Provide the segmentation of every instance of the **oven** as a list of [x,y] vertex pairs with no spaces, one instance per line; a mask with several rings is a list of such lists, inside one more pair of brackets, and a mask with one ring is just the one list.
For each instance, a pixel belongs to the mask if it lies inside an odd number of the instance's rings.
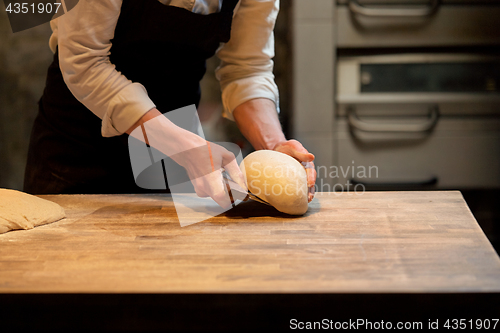
[[429,47],[484,46],[498,45],[500,41],[499,26],[500,4],[498,0],[338,0],[336,8],[337,34],[337,45],[338,49],[351,48],[374,48]]
[[[314,6],[295,0],[296,11],[303,7],[303,12],[296,12],[294,25],[295,58],[294,63],[295,94],[292,133],[318,156],[318,190],[344,190],[358,185],[368,189],[469,189],[500,188],[500,6],[500,2],[495,0],[339,0],[335,1],[317,0]],[[322,43],[312,42],[313,35],[322,37]],[[321,188],[327,183],[331,188]]]
[[[339,57],[337,64],[337,156],[339,165],[355,167],[356,172],[340,179],[341,183],[350,182],[372,188],[489,188],[500,186],[500,57],[474,54],[432,54],[409,54]],[[372,172],[368,174],[360,171],[371,168]]]

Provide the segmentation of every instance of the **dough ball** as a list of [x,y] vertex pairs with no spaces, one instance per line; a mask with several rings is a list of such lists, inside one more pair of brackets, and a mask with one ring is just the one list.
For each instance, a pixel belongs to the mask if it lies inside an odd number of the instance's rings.
[[65,217],[65,212],[58,204],[38,197],[14,190],[4,189],[0,189],[0,234],[11,230],[22,229],[31,229],[37,226],[57,221]]
[[250,192],[272,205],[278,210],[285,213],[293,215],[301,215],[307,212],[308,206],[308,195],[307,178],[305,168],[297,160],[286,154],[270,150],[260,150],[252,153],[245,157],[240,166],[241,170],[246,177],[247,184]]

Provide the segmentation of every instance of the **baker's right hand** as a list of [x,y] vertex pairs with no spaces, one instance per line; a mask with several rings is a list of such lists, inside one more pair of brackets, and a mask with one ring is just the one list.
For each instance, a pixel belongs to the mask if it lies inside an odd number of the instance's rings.
[[198,196],[203,197],[210,197],[223,208],[227,208],[231,206],[230,198],[222,174],[222,170],[226,171],[239,187],[239,191],[246,191],[247,189],[244,176],[239,167],[234,154],[218,144],[206,141],[205,144],[185,151],[172,156],[172,159],[185,168],[190,179]]
[[[221,171],[225,170],[239,187],[239,191],[247,191],[245,179],[238,165],[234,154],[221,146],[210,142],[191,132],[177,126],[164,116],[157,109],[153,109],[148,112],[127,131],[128,134],[138,133],[136,139],[143,140],[148,144],[171,158],[180,165],[185,168],[198,196],[203,197],[211,197],[216,203],[225,208],[229,207],[231,203]],[[142,131],[134,131],[138,126],[142,126]],[[147,132],[147,137],[143,136],[143,132]]]

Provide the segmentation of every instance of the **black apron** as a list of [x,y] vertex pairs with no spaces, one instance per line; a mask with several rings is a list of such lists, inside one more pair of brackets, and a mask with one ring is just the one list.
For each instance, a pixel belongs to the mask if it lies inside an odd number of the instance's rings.
[[[213,56],[220,43],[229,41],[233,12],[238,0],[224,0],[220,13],[206,15],[196,14],[181,8],[163,5],[157,0],[124,0],[112,43],[110,61],[129,79],[145,86],[149,96],[162,113],[193,104],[198,105],[201,96],[199,83],[205,72],[206,59]],[[77,100],[68,89],[62,77],[57,51],[49,68],[45,89],[39,104],[39,112],[34,124],[31,136],[23,191],[34,194],[72,194],[137,193],[148,192],[135,184],[128,151],[128,134],[107,138],[101,136],[101,120]]]

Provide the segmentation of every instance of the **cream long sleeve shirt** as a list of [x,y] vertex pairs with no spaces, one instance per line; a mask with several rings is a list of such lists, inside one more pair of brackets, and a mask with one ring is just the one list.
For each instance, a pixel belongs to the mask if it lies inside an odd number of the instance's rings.
[[[122,134],[151,109],[155,107],[154,101],[150,99],[144,86],[139,82],[132,82],[115,69],[109,58],[111,43],[123,0],[80,0],[75,8],[50,23],[53,31],[49,44],[53,52],[58,48],[61,71],[68,87],[75,97],[102,120],[102,136],[109,137]],[[277,106],[279,97],[273,74],[274,40],[273,31],[279,8],[279,0],[240,0],[235,10],[230,41],[221,45],[216,53],[222,62],[215,73],[221,84],[224,117],[233,119],[232,112],[239,105],[254,98],[266,98],[274,101]],[[164,4],[180,7],[204,15],[220,11],[222,0],[157,0]]]

